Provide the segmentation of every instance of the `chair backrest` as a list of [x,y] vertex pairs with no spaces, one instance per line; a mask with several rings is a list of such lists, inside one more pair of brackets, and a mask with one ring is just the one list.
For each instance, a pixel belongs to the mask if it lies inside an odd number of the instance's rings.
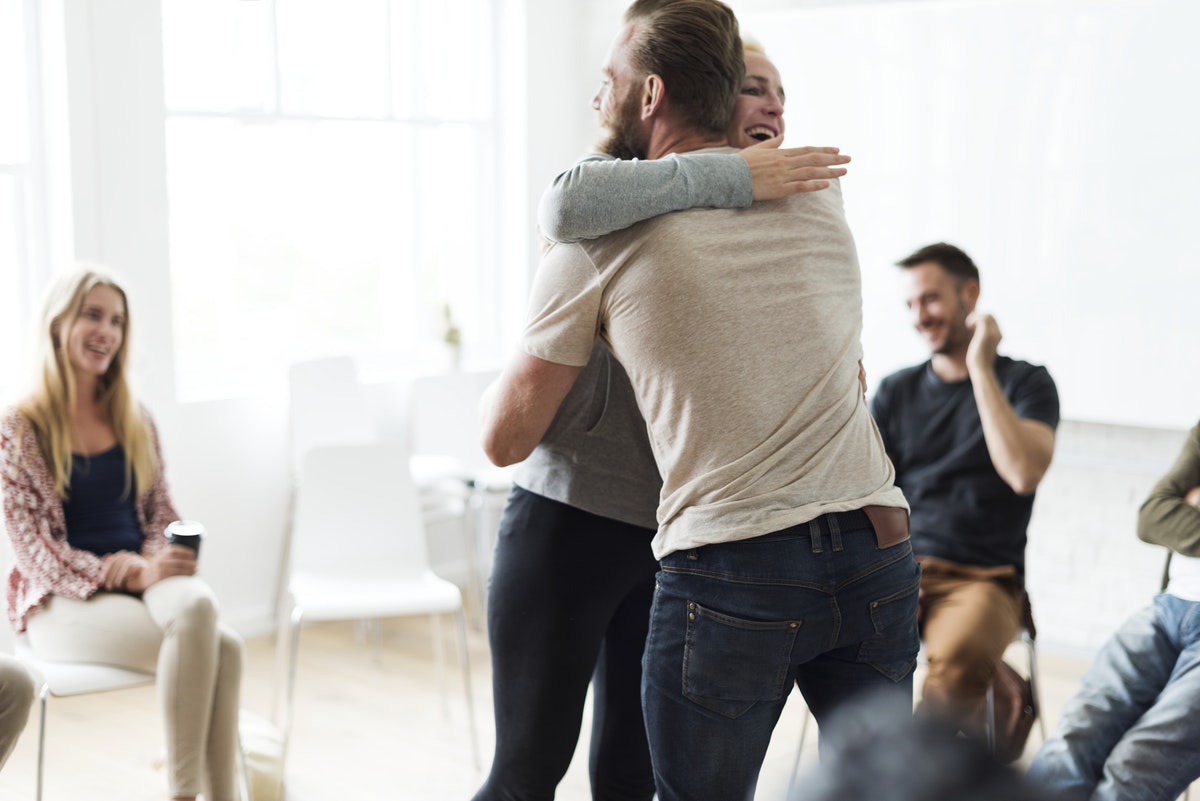
[[372,442],[376,436],[365,393],[359,381],[353,358],[341,356],[295,363],[289,369],[290,419],[292,463],[294,470],[299,470],[305,455],[311,448],[323,445]]
[[424,525],[410,470],[407,450],[397,442],[315,446],[304,455],[290,550],[292,575],[343,577],[350,576],[388,576],[400,578],[418,576],[430,571]]
[[452,456],[456,459],[468,477],[472,477],[495,468],[489,463],[480,445],[481,433],[478,406],[483,392],[497,377],[498,371],[479,371],[475,372],[453,372],[414,378],[411,384],[409,399],[411,452],[418,455]]

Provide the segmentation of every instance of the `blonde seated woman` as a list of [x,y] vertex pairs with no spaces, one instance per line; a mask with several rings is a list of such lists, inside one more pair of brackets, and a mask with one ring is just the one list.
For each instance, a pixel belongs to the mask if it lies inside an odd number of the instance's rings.
[[80,271],[59,280],[48,293],[42,328],[40,373],[30,394],[0,419],[0,473],[5,523],[15,560],[7,584],[8,619],[40,658],[55,661],[99,662],[155,673],[166,727],[168,778],[172,798],[185,801],[203,793],[207,801],[232,801],[236,796],[237,717],[244,652],[240,638],[218,622],[216,597],[197,573],[194,551],[168,542],[163,530],[179,517],[169,496],[156,431],[148,413],[134,401],[125,376],[130,325],[126,294],[115,281],[94,271]]

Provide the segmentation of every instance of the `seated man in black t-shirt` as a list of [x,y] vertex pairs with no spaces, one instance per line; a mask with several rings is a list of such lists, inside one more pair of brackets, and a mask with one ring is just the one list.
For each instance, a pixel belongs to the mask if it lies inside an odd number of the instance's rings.
[[1058,395],[1053,380],[1043,367],[997,355],[1001,334],[992,316],[974,312],[980,289],[978,269],[965,253],[952,245],[940,243],[924,247],[898,263],[909,281],[906,299],[916,329],[928,342],[933,354],[928,362],[896,372],[882,381],[872,401],[872,410],[896,470],[896,481],[910,503],[912,543],[923,569],[919,616],[929,667],[920,709],[952,716],[966,727],[979,711],[998,662],[1022,622],[1024,591],[1024,550],[1035,491],[1051,461],[1059,415]]

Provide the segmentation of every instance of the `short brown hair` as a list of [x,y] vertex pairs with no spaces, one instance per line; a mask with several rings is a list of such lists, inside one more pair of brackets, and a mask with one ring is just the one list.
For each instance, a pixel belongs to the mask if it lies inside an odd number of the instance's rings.
[[967,280],[979,281],[980,277],[978,269],[970,257],[960,248],[944,242],[940,242],[922,247],[907,257],[897,262],[897,266],[908,269],[927,262],[936,263],[960,284]]
[[667,88],[672,107],[679,111],[683,122],[710,133],[725,134],[746,72],[737,18],[730,8],[718,0],[636,0],[626,11],[625,21],[637,23],[628,43],[629,65],[643,77],[653,74],[660,76]]

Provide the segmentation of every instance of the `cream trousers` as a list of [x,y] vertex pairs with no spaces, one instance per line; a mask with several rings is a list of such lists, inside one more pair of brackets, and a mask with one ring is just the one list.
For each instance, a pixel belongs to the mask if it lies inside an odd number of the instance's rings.
[[30,616],[27,625],[30,646],[39,657],[54,661],[105,663],[156,674],[158,691],[165,723],[170,790],[173,797],[189,797],[203,794],[212,801],[232,801],[237,797],[236,760],[239,693],[245,651],[240,637],[218,622],[216,597],[206,583],[194,576],[174,576],[155,583],[140,598],[122,593],[99,592],[85,602],[53,595],[42,609]]
[[0,654],[0,768],[5,764],[26,724],[36,693],[35,682],[22,665],[14,658],[5,654]]

